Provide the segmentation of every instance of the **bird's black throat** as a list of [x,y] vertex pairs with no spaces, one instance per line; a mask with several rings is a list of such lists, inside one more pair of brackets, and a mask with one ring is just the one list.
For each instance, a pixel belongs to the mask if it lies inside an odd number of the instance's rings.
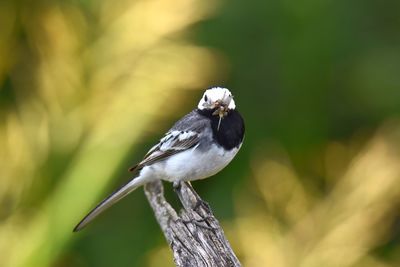
[[239,147],[243,140],[245,129],[244,123],[243,119],[240,114],[237,110],[229,110],[227,115],[224,118],[223,117],[218,130],[218,125],[220,119],[218,115],[212,115],[215,111],[215,109],[209,110],[206,109],[202,110],[197,109],[198,113],[210,119],[214,138],[220,146],[228,150]]

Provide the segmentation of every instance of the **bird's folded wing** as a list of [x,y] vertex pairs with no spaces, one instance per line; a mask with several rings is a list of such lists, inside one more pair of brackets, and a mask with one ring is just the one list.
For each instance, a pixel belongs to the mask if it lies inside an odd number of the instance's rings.
[[157,145],[153,146],[145,156],[143,160],[138,164],[130,168],[129,171],[134,171],[142,169],[143,167],[165,159],[173,155],[191,148],[197,145],[199,141],[199,133],[194,131],[178,131],[174,130],[167,133],[160,141]]

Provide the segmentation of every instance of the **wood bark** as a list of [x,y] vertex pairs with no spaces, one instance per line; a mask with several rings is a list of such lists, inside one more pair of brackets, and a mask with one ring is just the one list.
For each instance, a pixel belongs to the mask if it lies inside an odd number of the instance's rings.
[[185,182],[175,183],[174,188],[182,204],[183,208],[178,212],[167,202],[164,196],[164,189],[161,181],[156,181],[146,185],[144,189],[149,202],[154,212],[156,218],[173,253],[174,261],[177,267],[216,267],[229,266],[231,267],[242,266],[233,251],[219,223],[213,214],[208,204],[202,200],[189,183]]

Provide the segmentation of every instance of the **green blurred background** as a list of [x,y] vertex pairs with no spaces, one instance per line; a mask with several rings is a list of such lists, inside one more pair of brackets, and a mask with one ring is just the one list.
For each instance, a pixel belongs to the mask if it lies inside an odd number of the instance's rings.
[[[383,267],[400,266],[400,122],[397,118],[400,107],[400,2],[396,0],[373,1],[261,0],[244,1],[164,0],[36,0],[0,1],[0,267],[77,266],[173,266],[172,256],[141,189],[136,191],[104,214],[82,232],[72,234],[73,227],[95,203],[129,178],[128,168],[139,160],[174,122],[194,107],[205,88],[215,85],[227,86],[235,95],[235,100],[246,121],[246,139],[241,151],[229,167],[211,179],[193,183],[196,190],[210,204],[244,266],[305,267]],[[166,186],[169,198],[176,203],[170,184]]]

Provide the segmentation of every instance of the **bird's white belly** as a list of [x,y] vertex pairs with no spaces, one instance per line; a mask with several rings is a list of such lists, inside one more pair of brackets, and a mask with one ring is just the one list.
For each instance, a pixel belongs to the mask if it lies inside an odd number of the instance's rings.
[[165,161],[157,163],[149,167],[148,170],[143,169],[147,176],[152,176],[152,178],[161,179],[173,182],[174,181],[191,181],[206,178],[217,173],[225,167],[235,156],[239,149],[235,148],[229,151],[215,145],[212,145],[210,149],[206,151],[201,151],[196,147],[174,155]]

